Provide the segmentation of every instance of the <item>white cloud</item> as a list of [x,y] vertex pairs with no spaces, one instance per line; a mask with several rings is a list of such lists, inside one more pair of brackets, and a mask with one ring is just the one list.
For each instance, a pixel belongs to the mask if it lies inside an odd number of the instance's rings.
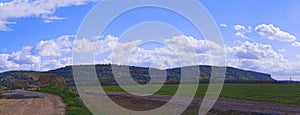
[[45,23],[51,23],[58,20],[64,20],[66,18],[63,18],[55,16],[51,16],[49,17],[45,17],[44,22]]
[[244,26],[240,25],[235,25],[234,28],[235,30],[240,31],[241,30],[245,30],[246,28]]
[[2,70],[6,70],[15,69],[19,67],[19,65],[12,62],[13,61],[8,61],[9,55],[10,54],[0,54],[0,72]]
[[[103,40],[98,40],[97,43],[97,53],[102,53],[106,54],[112,52],[112,51],[118,42],[119,39],[118,38],[111,35],[109,35]],[[101,36],[96,37],[98,38]]]
[[56,44],[57,44],[61,47],[63,48],[68,47],[72,47],[73,44],[72,43],[73,40],[72,40],[74,37],[74,35],[63,35],[59,37],[55,40]]
[[62,55],[60,52],[60,49],[58,45],[53,41],[40,41],[34,49],[34,53],[35,51],[37,55],[48,57],[58,57]]
[[[109,36],[103,40],[99,40],[97,44],[98,55],[96,56],[102,57],[97,62],[113,63],[120,64],[127,64],[129,63],[135,65],[144,65],[142,66],[148,65],[153,67],[162,68],[178,67],[179,66],[195,65],[196,60],[199,60],[198,64],[210,64],[211,55],[209,51],[212,51],[212,53],[217,53],[213,51],[218,51],[221,47],[215,43],[211,41],[202,40],[198,40],[192,37],[188,36],[175,36],[171,38],[164,40],[165,46],[152,49],[145,49],[142,47],[136,47],[143,42],[138,40],[127,42],[119,42],[118,38]],[[196,58],[195,60],[191,59],[194,55]],[[111,58],[115,62],[110,62]],[[107,58],[103,58],[104,54]]]
[[251,33],[252,31],[252,29],[249,25],[247,29],[245,26],[239,25],[235,25],[234,28],[235,31],[238,31],[234,34],[238,37],[244,38],[247,39],[249,38],[245,35],[248,33]]
[[95,41],[91,41],[87,39],[83,38],[85,39],[78,39],[74,40],[74,44],[73,51],[77,53],[93,53],[95,50],[96,43]]
[[295,42],[291,45],[294,47],[300,47],[300,42]]
[[68,53],[72,50],[71,49],[70,47],[72,46],[71,43],[70,38],[74,38],[73,37],[72,35],[63,35],[65,36],[60,36],[59,38],[51,40],[40,41],[33,49],[32,52],[33,54],[44,57],[59,57],[63,55],[64,53]]
[[[299,68],[298,70],[299,65],[296,64],[296,63],[289,60],[285,59],[283,55],[277,52],[273,49],[271,45],[267,44],[256,43],[245,41],[246,42],[241,42],[241,44],[237,46],[231,47],[227,47],[227,55],[232,56],[228,59],[227,58],[228,64],[229,66],[233,66],[235,67],[253,70],[267,73],[271,73],[273,75],[279,75],[279,74],[283,75],[292,74],[296,74],[300,75]],[[232,55],[234,56],[233,58]]]
[[[3,20],[2,21],[0,17],[0,30],[5,31],[14,31],[8,27],[6,26],[9,24],[17,24],[14,22],[10,22]],[[0,11],[0,13],[1,13],[1,12]]]
[[267,38],[271,40],[275,40],[287,42],[292,42],[296,40],[296,37],[295,36],[290,34],[291,33],[285,32],[283,31],[271,24],[267,25],[266,24],[263,24],[256,26],[255,31],[256,29],[256,31],[259,35]]
[[17,51],[10,54],[0,54],[0,71],[15,70],[21,69],[22,70],[44,70],[55,69],[62,66],[71,65],[71,61],[72,62],[70,57],[65,57],[70,53],[72,46],[72,41],[73,35],[64,35],[54,39],[41,41],[36,44],[36,46],[26,46],[22,48],[22,50]]
[[229,54],[230,53],[232,53],[236,56],[241,59],[265,59],[278,58],[282,58],[282,55],[274,51],[271,45],[256,43],[252,43],[248,41],[245,41],[239,46],[232,47],[228,49]]
[[227,28],[229,26],[225,24],[220,24],[220,27],[225,28]]
[[[290,70],[290,68],[288,64],[289,62],[285,60],[279,60],[274,58],[270,58],[270,59],[239,59],[239,61],[238,63],[240,68],[244,68],[257,71],[268,73],[273,73],[273,76],[275,72],[276,73],[288,71]],[[277,63],[274,63],[275,62]]]
[[30,52],[32,49],[32,47],[30,46],[24,46],[26,47],[22,47],[24,48],[20,51],[15,52],[10,55],[9,56],[8,61],[11,61],[17,64],[39,64],[41,60],[41,57],[39,56],[32,55],[32,53]]
[[47,60],[44,61],[40,64],[38,69],[42,71],[46,71],[48,70],[55,69],[69,65],[73,64],[72,63],[72,58],[68,57],[68,58],[55,59]]
[[7,20],[11,19],[29,17],[36,17],[41,18],[43,19],[45,23],[49,23],[55,20],[60,20],[65,19],[55,16],[54,14],[57,9],[62,7],[75,6],[82,5],[86,4],[90,2],[95,2],[99,0],[37,0],[33,1],[29,0],[13,0],[9,2],[0,2],[1,6],[0,7],[0,30],[5,31],[9,31],[13,30],[11,29],[6,25],[13,24],[14,24],[14,22],[10,22]]
[[[41,60],[37,63],[29,62],[34,60],[32,57],[32,60],[28,60],[31,59],[26,57],[18,60],[9,60],[9,57],[13,54],[0,54],[0,73],[1,71],[18,70],[30,70],[45,71],[53,69],[55,69],[69,65],[73,64],[72,63],[72,59],[71,57],[67,57],[55,59]],[[29,56],[28,54],[27,56]]]

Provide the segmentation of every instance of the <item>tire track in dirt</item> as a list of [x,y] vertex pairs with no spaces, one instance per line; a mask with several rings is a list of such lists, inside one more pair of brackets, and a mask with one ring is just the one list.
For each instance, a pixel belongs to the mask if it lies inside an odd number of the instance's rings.
[[[60,97],[52,94],[43,93],[35,92],[31,92],[35,95],[39,94],[38,95],[42,98],[36,98],[16,99],[1,99],[0,102],[0,114],[3,115],[52,115],[56,114],[55,115],[65,114],[65,105]],[[31,93],[26,91],[26,94]]]
[[[218,98],[218,99],[212,109],[208,114],[218,115],[221,114],[242,114],[259,115],[263,114],[268,115],[300,115],[300,106],[293,105],[289,105],[273,103],[254,101],[226,98]],[[105,92],[110,98],[112,100],[119,105],[124,105],[128,107],[133,110],[138,110],[142,111],[150,109],[150,110],[155,106],[160,107],[160,104],[168,102],[172,97],[171,95],[161,95],[155,94],[147,97],[135,96],[128,93],[122,92]],[[101,91],[94,89],[83,89],[82,91],[87,98],[100,100],[102,101],[92,101],[89,106],[97,107],[98,105],[100,108],[103,99],[107,96],[102,94],[104,93],[100,93]],[[203,99],[202,97],[195,97],[184,114],[197,114]],[[181,100],[179,100],[174,104],[181,106]],[[180,99],[184,100],[186,97],[180,96]]]

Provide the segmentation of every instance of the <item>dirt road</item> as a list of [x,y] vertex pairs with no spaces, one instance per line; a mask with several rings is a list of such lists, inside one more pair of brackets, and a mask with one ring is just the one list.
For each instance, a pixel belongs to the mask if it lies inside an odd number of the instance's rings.
[[[244,114],[259,115],[263,114],[276,115],[300,115],[300,106],[296,106],[280,104],[271,103],[263,102],[251,101],[235,99],[227,98],[218,98],[218,99],[212,109],[208,114]],[[113,101],[117,102],[126,103],[125,107],[126,106],[128,106],[128,102],[124,101],[124,97],[125,98],[131,101],[143,100],[144,102],[147,101],[152,101],[163,102],[162,104],[163,104],[169,101],[172,97],[173,96],[167,95],[157,95],[155,94],[151,96],[146,97],[134,96],[130,94],[121,92],[110,92],[108,94]],[[185,115],[186,114],[198,113],[199,106],[203,99],[198,97],[199,98],[194,98],[188,109],[185,111]],[[147,108],[149,107],[143,107],[143,109]],[[176,103],[180,105],[180,102]],[[148,105],[144,103],[143,105]],[[181,98],[185,98],[187,97],[183,97]],[[118,103],[121,105],[123,104]]]
[[[232,114],[237,115],[241,114],[248,115],[262,115],[260,114],[267,115],[300,115],[300,106],[287,105],[271,103],[252,101],[243,100],[226,98],[219,98],[215,104],[212,109],[208,114],[217,115],[223,114],[230,115]],[[131,110],[142,111],[155,109],[160,107],[169,101],[173,96],[167,95],[157,95],[155,94],[150,96],[142,97],[138,96],[134,96],[130,94],[122,92],[107,92],[111,100],[112,100],[119,105],[126,108]],[[91,89],[84,91],[86,96],[91,99],[91,106],[95,107],[102,106],[98,104],[104,101],[100,99],[105,96],[98,93],[100,92]],[[196,114],[198,113],[199,107],[203,99],[204,98],[198,97],[193,99],[193,101],[187,109],[183,114],[185,115]],[[175,105],[181,106],[181,104],[187,97],[181,97]],[[98,99],[102,101],[97,102]]]
[[[20,90],[15,90],[17,91],[9,92],[4,92],[4,95],[11,95],[15,95],[15,97],[13,96],[9,99],[1,99],[0,102],[0,114],[3,115],[51,115],[56,114],[54,115],[61,114],[65,114],[65,105],[60,97],[55,95],[44,93],[35,92],[31,92]],[[24,96],[19,96],[22,95]]]

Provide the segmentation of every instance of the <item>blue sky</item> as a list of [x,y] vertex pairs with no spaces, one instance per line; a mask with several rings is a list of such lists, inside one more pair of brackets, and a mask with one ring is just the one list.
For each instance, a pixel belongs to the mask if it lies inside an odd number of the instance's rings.
[[[242,0],[228,0],[224,1],[216,0],[200,0],[214,19],[222,34],[224,41],[227,54],[227,65],[235,67],[271,73],[274,78],[279,79],[288,79],[291,77],[300,80],[300,42],[300,20],[300,1],[296,0]],[[0,3],[0,65],[0,71],[17,70],[48,70],[72,64],[72,49],[74,37],[81,23],[87,14],[99,1],[97,0],[52,0],[51,2],[30,0],[1,0]],[[118,17],[108,26],[103,34],[98,37],[99,39],[97,44],[103,46],[97,46],[97,63],[111,63],[112,51],[114,45],[119,43],[122,49],[134,49],[133,56],[128,62],[133,65],[146,66],[171,67],[178,66],[178,61],[174,52],[178,50],[171,47],[173,45],[184,49],[188,47],[181,46],[185,40],[195,41],[193,46],[200,61],[199,64],[209,64],[210,59],[207,50],[206,42],[201,35],[196,30],[191,23],[181,16],[173,12],[157,8],[145,7],[126,12]],[[154,42],[141,45],[137,48],[132,46],[142,44],[141,38],[146,39],[160,37],[166,37],[165,46]],[[170,25],[157,24],[161,28],[156,28],[146,24],[140,26],[136,25],[147,21],[167,23]],[[89,41],[80,41],[80,46],[95,44]],[[129,41],[121,41],[120,36],[131,40]],[[156,35],[154,30],[163,32]],[[92,47],[83,47],[87,50]],[[188,7],[183,4],[182,8]],[[102,11],[108,13],[111,11]],[[166,45],[170,45],[170,47],[165,47]]]

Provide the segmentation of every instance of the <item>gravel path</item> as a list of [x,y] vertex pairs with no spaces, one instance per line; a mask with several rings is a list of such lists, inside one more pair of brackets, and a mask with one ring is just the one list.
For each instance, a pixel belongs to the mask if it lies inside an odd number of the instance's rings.
[[10,99],[1,99],[0,102],[0,114],[3,115],[52,115],[65,114],[65,105],[60,97],[52,94],[42,93],[36,92],[32,92],[21,90],[15,90],[17,91],[13,91],[3,92],[5,96],[10,96]]

